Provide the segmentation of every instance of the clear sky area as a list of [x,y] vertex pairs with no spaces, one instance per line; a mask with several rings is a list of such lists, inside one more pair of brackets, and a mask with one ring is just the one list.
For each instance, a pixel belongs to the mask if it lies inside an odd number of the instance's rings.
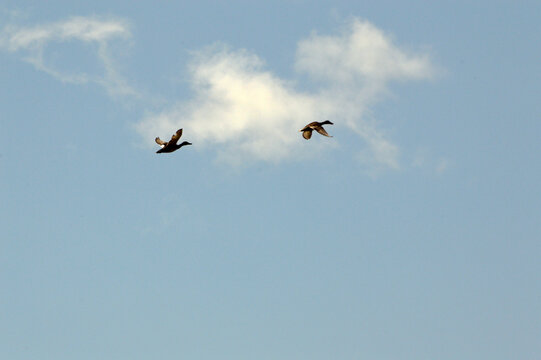
[[[158,1],[0,1],[0,358],[9,360],[134,359],[325,360],[329,359],[406,360],[535,360],[541,355],[541,2],[537,1]],[[182,127],[182,140],[193,143],[172,153],[157,154],[156,136],[166,141]],[[299,130],[312,121],[326,121],[327,138],[315,132],[307,141]]]

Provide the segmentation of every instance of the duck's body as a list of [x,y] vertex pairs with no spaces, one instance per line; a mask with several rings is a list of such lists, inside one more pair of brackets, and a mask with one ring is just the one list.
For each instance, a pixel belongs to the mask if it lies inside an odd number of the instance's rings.
[[158,137],[155,138],[156,143],[162,147],[161,149],[156,152],[157,153],[170,153],[175,151],[186,145],[193,145],[189,142],[185,141],[180,144],[176,144],[182,135],[182,129],[179,129],[171,138],[170,142],[165,142],[163,141]]
[[331,137],[322,126],[323,125],[330,124],[328,125],[333,125],[332,121],[326,120],[322,122],[314,122],[310,123],[300,130],[303,134],[302,134],[305,139],[307,140],[311,139],[312,134],[313,129],[322,135],[329,137]]

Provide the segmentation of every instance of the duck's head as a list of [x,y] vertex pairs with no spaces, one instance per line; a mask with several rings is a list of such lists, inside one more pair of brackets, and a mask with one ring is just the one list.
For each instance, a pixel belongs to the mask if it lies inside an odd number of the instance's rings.
[[191,145],[193,144],[187,141],[183,141],[180,145],[181,147],[187,145]]
[[331,121],[327,120],[324,121],[320,124],[322,125],[326,125],[327,124],[334,125]]

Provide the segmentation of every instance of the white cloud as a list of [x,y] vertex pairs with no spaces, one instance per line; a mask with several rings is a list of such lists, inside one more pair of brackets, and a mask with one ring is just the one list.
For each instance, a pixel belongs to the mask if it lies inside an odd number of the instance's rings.
[[339,35],[333,36],[322,36],[314,33],[307,39],[302,41],[298,44],[296,67],[299,71],[306,72],[318,79],[322,79],[331,83],[349,83],[357,81],[374,82],[385,82],[391,80],[421,79],[430,77],[432,73],[430,62],[426,55],[408,54],[393,44],[389,37],[369,22],[364,22],[356,19],[351,22],[350,26]]
[[[117,71],[110,49],[110,44],[113,40],[120,39],[125,41],[131,37],[131,32],[126,21],[119,19],[91,17],[73,17],[69,20],[29,27],[25,27],[10,25],[6,26],[0,33],[0,49],[14,53],[25,53],[25,59],[37,69],[46,72],[63,82],[80,84],[87,83],[96,83],[104,87],[112,95],[126,95],[137,96],[137,91],[127,84]],[[45,60],[48,48],[54,43],[67,43],[70,42],[81,42],[87,44],[95,45],[96,56],[103,69],[103,73],[95,75],[83,71],[71,73],[53,66]]]
[[194,99],[188,102],[181,102],[159,114],[150,115],[137,126],[142,135],[152,138],[151,134],[167,136],[179,127],[184,127],[186,138],[194,141],[200,146],[214,146],[219,149],[219,155],[232,163],[239,163],[252,159],[257,159],[275,162],[291,156],[291,150],[299,140],[299,130],[308,120],[318,118],[316,100],[312,95],[296,91],[291,84],[264,70],[262,61],[256,56],[245,51],[231,51],[221,46],[214,46],[197,54],[190,68],[190,72],[195,94]]
[[345,131],[352,131],[362,139],[364,144],[358,157],[373,169],[384,168],[399,169],[399,148],[388,137],[376,121],[367,116],[371,107],[385,94],[390,80],[428,79],[434,71],[427,56],[406,53],[393,44],[386,35],[370,23],[355,19],[340,34],[333,36],[312,35],[298,44],[295,68],[298,72],[303,73],[318,81],[315,91],[305,92],[296,89],[294,82],[282,79],[271,73],[259,57],[245,50],[234,51],[222,46],[214,46],[196,54],[189,69],[189,73],[195,96],[190,101],[181,101],[158,113],[147,115],[137,126],[138,131],[150,142],[156,136],[166,137],[178,128],[183,126],[185,137],[201,148],[215,148],[219,157],[233,163],[257,160],[276,162],[287,159],[307,156],[323,144],[327,148],[338,142],[338,138],[310,141],[309,147],[298,131],[305,123],[330,119],[336,124],[328,128],[329,133],[334,134]]

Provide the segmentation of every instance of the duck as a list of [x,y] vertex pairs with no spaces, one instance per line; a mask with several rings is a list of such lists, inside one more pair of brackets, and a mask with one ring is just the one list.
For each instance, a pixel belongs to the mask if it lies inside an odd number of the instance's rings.
[[300,132],[304,133],[302,135],[306,140],[310,139],[312,135],[312,131],[315,130],[322,135],[329,137],[331,137],[322,126],[323,125],[333,125],[332,121],[326,120],[322,122],[312,122],[307,125],[300,130]]
[[175,151],[186,145],[192,145],[192,143],[185,141],[180,144],[176,144],[182,135],[183,129],[178,129],[176,133],[172,135],[171,139],[168,143],[163,141],[158,137],[155,138],[155,142],[162,147],[162,148],[155,153],[170,153]]

